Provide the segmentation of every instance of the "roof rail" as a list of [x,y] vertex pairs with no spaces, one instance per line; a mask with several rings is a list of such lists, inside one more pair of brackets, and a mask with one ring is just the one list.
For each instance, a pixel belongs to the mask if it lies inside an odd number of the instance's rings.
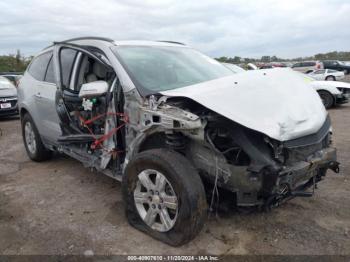
[[86,37],[80,37],[69,39],[62,41],[61,40],[62,44],[64,42],[68,42],[82,40],[100,40],[110,42],[114,42],[114,40],[109,38],[104,37],[88,36]]
[[186,44],[179,42],[173,41],[161,40],[157,40],[157,42],[171,43],[174,44],[184,45],[185,47]]

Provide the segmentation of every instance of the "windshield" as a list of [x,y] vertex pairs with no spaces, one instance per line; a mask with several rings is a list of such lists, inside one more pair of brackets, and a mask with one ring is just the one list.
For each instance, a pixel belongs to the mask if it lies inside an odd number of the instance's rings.
[[8,89],[15,88],[15,86],[7,79],[3,77],[0,77],[0,89]]
[[193,49],[185,47],[141,46],[114,46],[112,49],[123,65],[141,94],[145,96],[163,91],[179,88],[219,78],[231,75],[232,73],[230,70],[215,60],[206,56],[199,52]]

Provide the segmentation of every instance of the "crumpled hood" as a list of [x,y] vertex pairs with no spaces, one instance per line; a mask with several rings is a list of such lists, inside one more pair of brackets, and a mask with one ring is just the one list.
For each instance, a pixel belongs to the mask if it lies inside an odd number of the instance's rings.
[[4,89],[0,89],[0,98],[3,97],[17,96],[17,89],[15,88],[6,88]]
[[177,89],[161,92],[162,95],[173,97],[187,97],[216,112],[242,125],[265,134],[270,137],[281,141],[285,141],[308,135],[317,132],[323,124],[327,116],[327,113],[316,91],[305,81],[301,75],[289,69],[277,68],[275,69],[249,71],[210,81]]

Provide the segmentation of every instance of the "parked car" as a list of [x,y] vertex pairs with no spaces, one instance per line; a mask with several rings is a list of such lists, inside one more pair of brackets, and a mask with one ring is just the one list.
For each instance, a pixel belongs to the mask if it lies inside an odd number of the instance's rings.
[[305,61],[303,62],[299,62],[295,63],[292,67],[293,70],[304,73],[309,73],[315,70],[321,69],[325,68],[323,67],[323,63],[319,61]]
[[259,69],[271,69],[276,68],[271,64],[263,64],[259,66]]
[[[85,166],[96,169],[121,182],[127,219],[131,225],[157,239],[174,246],[185,244],[195,237],[201,229],[207,216],[207,195],[211,206],[219,200],[219,196],[239,206],[271,207],[294,196],[310,196],[313,192],[305,192],[306,188],[312,187],[326,175],[327,168],[339,172],[335,149],[332,145],[330,119],[316,92],[296,73],[287,69],[259,70],[235,74],[220,63],[183,44],[171,42],[135,41],[117,41],[97,37],[74,39],[58,42],[39,53],[32,61],[21,80],[18,88],[23,140],[28,156],[35,161],[46,161],[54,150],[62,152],[82,162]],[[223,188],[227,194],[218,194]]]
[[315,70],[309,73],[308,75],[316,80],[320,80],[333,81],[340,80],[344,79],[344,72],[342,72],[330,69],[322,69],[318,70]]
[[4,74],[6,75],[1,75],[11,81],[16,87],[18,86],[19,82],[19,81],[23,75],[19,75],[15,74],[17,75],[9,74]]
[[272,62],[270,63],[266,63],[259,66],[259,69],[270,69],[278,67],[287,67],[284,63],[276,62]]
[[328,109],[334,106],[342,104],[347,103],[349,102],[350,92],[350,84],[345,82],[335,81],[317,81],[308,75],[302,75],[306,81],[310,83],[310,84],[318,93],[326,109]]
[[338,71],[343,71],[345,74],[349,74],[350,72],[350,65],[348,65],[345,63],[341,61],[333,60],[325,60],[324,62],[323,60],[324,68],[329,69],[337,70]]
[[5,116],[14,115],[18,114],[17,99],[17,91],[15,87],[7,78],[0,76],[0,116]]
[[236,73],[245,72],[246,70],[241,67],[231,63],[222,63],[222,64],[233,72]]

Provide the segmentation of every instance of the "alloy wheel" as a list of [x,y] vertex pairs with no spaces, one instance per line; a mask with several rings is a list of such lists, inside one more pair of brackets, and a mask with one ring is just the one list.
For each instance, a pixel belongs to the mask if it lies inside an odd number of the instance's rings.
[[134,191],[134,200],[136,208],[140,216],[147,225],[153,229],[160,232],[168,232],[175,224],[178,212],[178,199],[172,186],[170,183],[162,173],[156,170],[147,169],[139,173],[136,187]]

